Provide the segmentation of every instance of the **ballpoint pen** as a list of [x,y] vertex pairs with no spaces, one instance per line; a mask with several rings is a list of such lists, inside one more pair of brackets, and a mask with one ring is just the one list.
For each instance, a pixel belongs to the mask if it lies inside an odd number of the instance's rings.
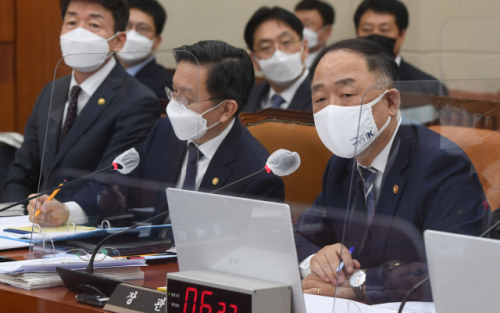
[[[338,272],[342,270],[344,266],[344,262],[342,260],[338,267],[336,272],[338,273]],[[350,254],[352,254],[354,250],[354,247],[351,247],[349,250]]]

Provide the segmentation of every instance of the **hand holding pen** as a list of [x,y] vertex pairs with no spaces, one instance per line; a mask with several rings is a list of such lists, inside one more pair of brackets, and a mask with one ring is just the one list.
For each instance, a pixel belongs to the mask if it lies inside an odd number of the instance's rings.
[[50,195],[43,195],[31,200],[30,201],[27,207],[28,212],[30,217],[30,221],[33,221],[38,224],[42,226],[58,226],[64,224],[67,220],[69,216],[69,210],[66,205],[58,201],[54,198],[59,190],[59,188]]
[[323,281],[337,284],[337,279],[339,284],[344,282],[347,275],[351,274],[356,270],[361,268],[360,263],[356,260],[352,258],[351,253],[348,248],[339,244],[336,244],[327,246],[320,250],[310,261],[310,267],[311,273],[317,274]]

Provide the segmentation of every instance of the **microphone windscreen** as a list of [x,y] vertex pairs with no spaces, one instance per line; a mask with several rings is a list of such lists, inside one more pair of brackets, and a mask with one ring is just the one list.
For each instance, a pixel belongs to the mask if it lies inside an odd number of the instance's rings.
[[283,149],[279,149],[272,154],[268,159],[266,165],[275,175],[280,176],[285,176],[291,174],[297,170],[301,163],[299,154],[297,152],[293,152]]
[[131,148],[115,158],[116,159],[112,162],[120,166],[116,170],[123,174],[127,174],[132,171],[138,166],[140,159],[139,153],[134,149],[136,148]]

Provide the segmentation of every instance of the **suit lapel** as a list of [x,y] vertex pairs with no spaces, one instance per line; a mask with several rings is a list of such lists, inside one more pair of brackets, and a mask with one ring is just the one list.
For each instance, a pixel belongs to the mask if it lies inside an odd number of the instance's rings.
[[[376,208],[376,214],[373,223],[379,226],[373,229],[372,234],[374,240],[382,246],[378,247],[380,250],[386,244],[391,230],[391,225],[388,225],[388,220],[392,222],[398,213],[399,206],[398,205],[406,184],[406,179],[400,174],[409,164],[411,143],[414,133],[412,126],[405,126],[405,120],[403,120],[394,141],[391,153],[390,159],[392,159],[392,154],[395,153],[393,163],[388,170],[382,182],[382,189],[379,196],[379,201]],[[377,224],[377,217],[383,218]]]
[[[353,246],[355,247],[355,255],[359,255],[365,252],[370,246],[370,235],[368,227],[363,185],[361,178],[357,170],[355,160],[351,159],[348,164],[348,174],[347,178],[344,182],[344,194],[348,197],[350,190],[349,212],[346,231],[344,240],[344,244],[349,248]],[[347,203],[344,205],[347,207]]]
[[[243,127],[237,118],[235,118],[235,122],[232,128],[215,153],[209,165],[200,185],[200,190],[214,190],[225,186],[228,179],[232,173],[230,169],[227,165],[233,162],[236,158],[239,151],[240,141],[242,135]],[[214,186],[213,182],[214,177],[218,179],[218,183]]]
[[56,80],[54,84],[54,89],[51,101],[49,119],[48,131],[46,141],[44,163],[42,166],[44,173],[48,174],[51,168],[58,149],[60,131],[62,126],[61,124],[64,111],[65,104],[68,98],[69,87],[71,79],[71,76],[67,76],[59,80]]
[[299,87],[295,93],[295,94],[289,106],[288,105],[288,109],[293,110],[299,110],[303,111],[310,110],[311,105],[312,101],[311,97],[311,93],[309,85],[309,80],[305,79]]
[[153,70],[156,66],[156,62],[153,58],[153,60],[145,65],[135,76],[138,80],[149,82],[152,78],[151,74]]
[[[58,163],[76,143],[81,136],[89,129],[107,107],[110,106],[116,94],[115,89],[119,88],[125,76],[125,72],[121,66],[117,64],[108,76],[90,98],[78,117],[76,121],[58,151],[53,166],[54,168]],[[100,99],[105,99],[104,104],[100,104],[98,103]]]
[[269,92],[270,85],[266,82],[261,82],[263,83],[258,84],[253,87],[248,101],[247,104],[244,109],[245,112],[254,112],[260,110],[261,110],[261,106],[262,100],[266,97]]

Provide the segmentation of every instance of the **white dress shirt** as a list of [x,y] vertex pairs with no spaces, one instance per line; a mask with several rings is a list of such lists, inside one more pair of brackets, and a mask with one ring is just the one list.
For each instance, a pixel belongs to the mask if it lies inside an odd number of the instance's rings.
[[[79,115],[87,103],[90,98],[106,78],[116,65],[115,59],[112,56],[109,61],[99,70],[87,79],[80,85],[81,91],[78,97],[77,104],[77,114]],[[60,127],[64,127],[64,123],[66,119],[67,112],[69,107],[71,95],[71,91],[74,86],[78,85],[75,78],[73,70],[71,81],[68,92],[68,100],[66,101],[63,116],[63,121]]]
[[[378,196],[380,193],[381,185],[384,174],[387,164],[392,145],[401,123],[401,117],[399,117],[399,120],[393,136],[384,148],[375,158],[372,162],[370,166],[364,166],[358,163],[357,164],[357,169],[362,178],[364,183],[364,177],[363,177],[361,168],[369,169],[376,169],[377,171],[376,177],[374,181],[375,191],[376,191],[375,198],[375,202],[376,204],[379,197]],[[365,189],[365,201],[368,194]]]
[[127,73],[135,77],[140,70],[141,70],[148,64],[154,60],[154,56],[152,54],[151,56],[144,60],[144,61],[137,64],[126,69]]
[[[286,101],[280,105],[280,109],[287,109],[289,106],[295,95],[297,90],[304,81],[308,77],[310,69],[306,68],[300,77],[292,84],[285,90],[279,94]],[[268,96],[263,99],[261,105],[262,109],[268,108],[272,107],[272,97],[278,93],[274,91],[272,87],[270,87]]]
[[396,56],[395,61],[397,63],[398,67],[400,66],[402,58],[401,54],[398,54],[398,56]]
[[[399,121],[396,128],[390,140],[386,145],[382,151],[378,154],[372,162],[370,166],[366,167],[357,163],[357,168],[364,182],[364,180],[360,166],[367,169],[371,168],[375,168],[378,172],[374,182],[376,193],[375,198],[375,202],[377,202],[383,177],[384,172],[386,168],[389,157],[390,151],[396,135],[400,126],[402,119],[399,113],[398,114]],[[299,265],[300,270],[302,277],[305,277],[311,273],[310,268],[310,259],[316,254],[312,254],[302,261]],[[367,196],[366,189],[365,191],[365,201]]]
[[[207,170],[211,160],[215,154],[218,149],[220,145],[232,128],[235,122],[234,118],[226,129],[217,136],[210,140],[198,146],[199,150],[203,153],[203,156],[199,159],[197,169],[197,175],[195,185],[195,191],[198,191],[200,185]],[[186,175],[188,154],[186,152],[178,181],[175,188],[181,189],[184,183]],[[187,144],[194,143],[192,140],[188,140]]]
[[[78,97],[77,104],[77,111],[78,116],[89,100],[116,65],[116,61],[114,57],[111,57],[109,61],[104,66],[91,76],[84,81],[80,86],[82,89]],[[84,224],[88,222],[88,218],[82,208],[75,202],[66,202],[65,204],[69,209],[69,217],[67,223]],[[78,85],[75,78],[73,71],[69,89],[68,101],[65,104],[62,126],[63,127],[65,121],[70,100],[72,87]]]

